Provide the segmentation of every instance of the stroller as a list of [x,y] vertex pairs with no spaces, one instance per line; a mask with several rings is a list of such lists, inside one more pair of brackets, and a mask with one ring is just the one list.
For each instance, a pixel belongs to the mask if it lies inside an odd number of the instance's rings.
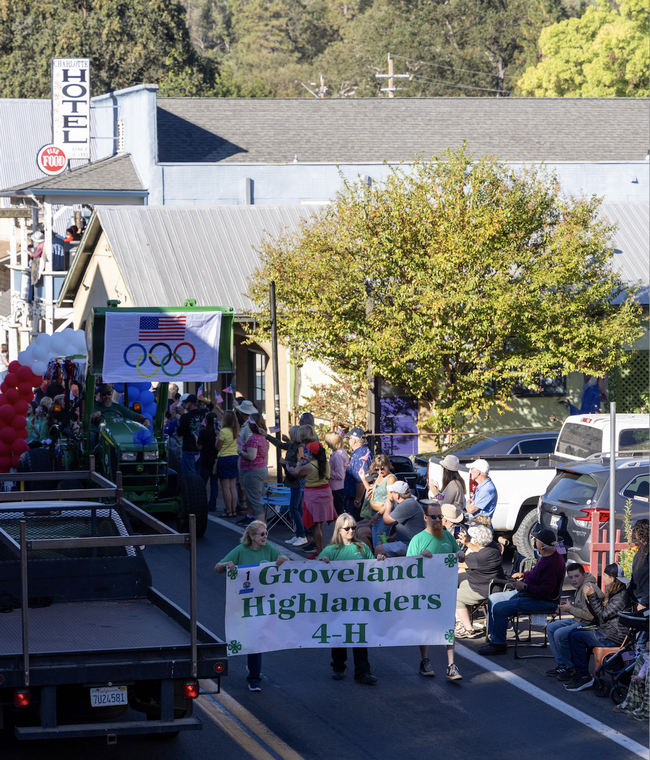
[[615,705],[621,704],[625,699],[627,695],[636,660],[636,638],[637,632],[649,632],[649,617],[643,613],[619,613],[618,617],[620,622],[629,628],[628,634],[618,651],[605,656],[601,664],[594,673],[593,689],[598,697],[609,697]]

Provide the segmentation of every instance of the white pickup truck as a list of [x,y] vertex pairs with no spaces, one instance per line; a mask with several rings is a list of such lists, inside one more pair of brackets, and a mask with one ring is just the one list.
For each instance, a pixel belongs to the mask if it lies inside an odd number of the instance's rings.
[[[511,535],[518,551],[525,556],[533,556],[531,533],[537,522],[536,508],[540,497],[544,494],[556,471],[556,467],[569,461],[580,461],[592,456],[610,452],[610,416],[603,414],[582,414],[568,417],[564,422],[552,454],[511,454],[496,456],[484,455],[490,466],[490,476],[498,492],[498,502],[493,518],[493,530]],[[616,416],[617,453],[628,454],[633,451],[649,451],[650,414],[620,414]],[[446,456],[444,451],[440,456],[432,456],[429,460],[427,481],[441,484],[443,471],[440,462]],[[479,456],[459,456],[461,473],[469,494],[470,486],[469,464]]]

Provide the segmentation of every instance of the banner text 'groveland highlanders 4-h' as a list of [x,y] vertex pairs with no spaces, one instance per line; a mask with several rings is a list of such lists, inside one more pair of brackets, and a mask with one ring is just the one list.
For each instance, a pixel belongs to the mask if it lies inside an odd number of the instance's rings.
[[366,647],[449,644],[453,643],[458,572],[456,555],[442,555],[392,558],[383,561],[287,562],[278,567],[274,564],[239,566],[234,573],[227,572],[226,637],[231,654],[259,653],[284,649],[356,646]]
[[166,312],[140,312],[106,313],[104,354],[102,375],[104,382],[115,382],[152,380],[165,382],[172,381],[215,381],[218,376],[218,362],[222,312]]

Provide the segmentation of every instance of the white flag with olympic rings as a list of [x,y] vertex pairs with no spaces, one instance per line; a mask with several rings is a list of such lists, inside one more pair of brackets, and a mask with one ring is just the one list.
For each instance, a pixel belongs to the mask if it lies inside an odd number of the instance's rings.
[[221,322],[221,312],[144,312],[106,313],[103,369],[102,373],[104,382],[142,381],[147,380],[165,382],[176,381],[215,381],[218,376],[218,363]]

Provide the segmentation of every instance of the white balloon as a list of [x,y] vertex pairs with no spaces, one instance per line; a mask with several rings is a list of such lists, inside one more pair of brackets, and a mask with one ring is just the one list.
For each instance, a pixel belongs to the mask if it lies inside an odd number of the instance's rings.
[[40,376],[44,374],[47,368],[46,362],[42,361],[34,361],[31,365],[32,372],[35,374]]
[[73,328],[69,327],[68,327],[58,333],[59,334],[65,337],[68,342],[70,341],[73,333],[75,332]]
[[31,361],[47,361],[48,355],[48,350],[45,346],[41,345],[36,345],[33,349],[31,355]]
[[17,358],[18,362],[22,365],[30,366],[33,360],[32,355],[25,350],[19,353]]
[[55,355],[61,355],[64,351],[66,347],[67,343],[65,338],[59,334],[56,334],[52,336],[49,346],[50,351],[55,353]]
[[50,343],[51,337],[49,334],[45,333],[40,333],[36,338],[36,339],[35,343],[39,345],[46,345]]
[[63,354],[63,355],[68,356],[72,356],[77,354],[78,352],[76,345],[72,344],[73,343],[68,343],[65,348]]

